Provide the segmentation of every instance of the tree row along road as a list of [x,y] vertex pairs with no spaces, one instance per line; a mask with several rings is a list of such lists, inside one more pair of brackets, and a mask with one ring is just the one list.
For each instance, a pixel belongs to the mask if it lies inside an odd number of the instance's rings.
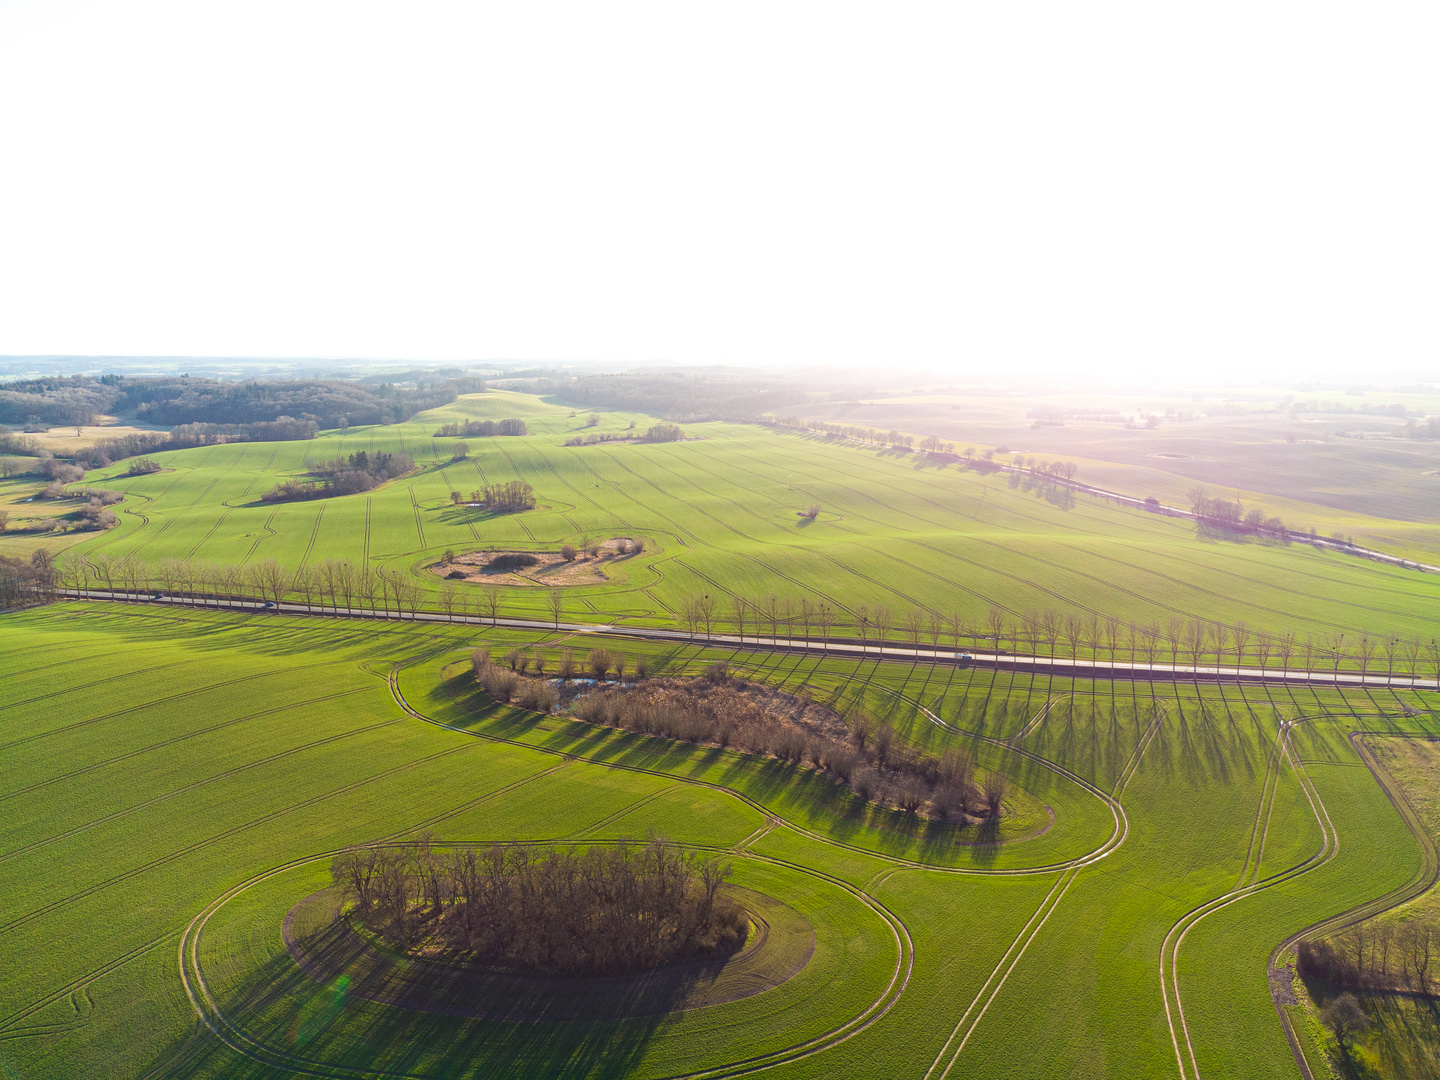
[[417,611],[401,615],[366,609],[312,606],[285,602],[277,604],[250,599],[214,599],[166,596],[153,593],[93,590],[59,590],[59,596],[75,599],[196,607],[207,610],[468,625],[669,641],[767,651],[801,652],[845,658],[935,663],[1097,679],[1154,681],[1180,679],[1210,682],[1232,681],[1322,684],[1342,689],[1369,688],[1423,690],[1440,690],[1440,679],[1404,674],[1382,674],[1137,661],[1079,659],[1056,656],[875,643],[714,633],[535,619],[496,618]]

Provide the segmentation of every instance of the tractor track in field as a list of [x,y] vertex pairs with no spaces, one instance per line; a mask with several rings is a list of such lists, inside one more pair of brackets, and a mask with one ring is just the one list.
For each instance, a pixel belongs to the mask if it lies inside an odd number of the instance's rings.
[[414,492],[413,483],[407,485],[407,490],[413,513],[421,550],[425,549],[427,545],[424,532],[420,505]]
[[130,880],[248,830],[270,823],[338,796],[438,759],[463,752],[468,746],[462,745],[410,760],[382,771],[270,812],[175,850],[43,905],[0,925],[0,937],[41,918]]
[[[503,445],[497,443],[496,448],[505,459],[516,479],[524,483],[529,483],[524,479],[524,475],[516,465],[513,458]],[[515,520],[532,544],[540,543],[522,516],[516,516]]]
[[403,718],[394,718],[353,729],[296,746],[208,776],[160,795],[65,830],[23,847],[0,854],[0,864],[50,844],[64,840],[98,826],[149,808],[217,781],[228,779],[254,769],[266,766],[312,749],[333,744],[355,736],[383,729],[404,722]]
[[370,562],[371,538],[371,497],[367,495],[365,502],[363,534],[363,544],[362,569],[368,567]]
[[299,562],[299,567],[304,567],[309,561],[318,537],[326,507],[325,501],[321,500],[307,546]]
[[[257,537],[241,561],[240,565],[246,565],[254,555],[260,544],[267,537],[262,535]],[[279,510],[272,510],[261,527],[271,537],[277,535],[271,524]]]
[[[330,694],[299,702],[293,702],[222,721],[204,728],[193,729],[178,735],[78,767],[72,770],[6,793],[0,797],[0,804],[20,795],[25,794],[173,745],[245,722],[296,707],[311,705],[361,692],[367,688],[362,687]],[[69,725],[66,731],[135,711],[142,705],[80,723]],[[171,702],[201,691],[167,697],[164,702]],[[206,688],[211,690],[232,685],[228,683]],[[244,681],[264,677],[257,674]]]
[[[203,545],[209,541],[222,526],[232,508],[226,503],[221,503],[227,507],[217,518],[215,522],[202,538],[186,553],[186,559],[193,558]],[[221,475],[221,478],[228,478],[236,469],[243,460],[252,444],[246,443]],[[211,490],[207,488],[206,494]]]
[[[427,829],[491,801],[504,796],[541,778],[549,776],[568,767],[572,762],[564,761],[547,769],[540,770],[467,801],[445,812],[406,826],[405,828],[378,838],[382,841],[394,841],[421,830]],[[391,722],[402,723],[406,721],[402,718]]]
[[[0,745],[0,753],[23,744],[126,713],[145,706],[133,706],[117,712],[73,723],[57,729],[52,729],[14,739]],[[116,682],[115,677],[110,677],[49,692],[29,698],[7,703],[2,707],[9,709],[29,705],[79,691],[111,686]],[[128,676],[139,676],[192,663],[189,659],[160,664],[124,673]]]
[[[635,526],[625,519],[614,512],[613,508],[608,509],[592,497],[582,492],[566,479],[548,456],[542,452],[538,454],[558,481],[571,491],[577,499],[583,499],[591,504],[601,513],[609,516],[623,527],[630,530],[634,530]],[[588,464],[581,459],[580,463],[595,477],[597,484],[605,483],[599,475]],[[578,455],[572,455],[572,459],[579,460]]]
[[583,839],[590,836],[597,831],[605,828],[654,801],[662,796],[681,789],[683,785],[677,782],[658,789],[641,797],[622,808],[588,825],[567,834],[567,838]]
[[[455,486],[446,471],[447,466],[438,464],[438,451],[437,454],[437,472],[445,482],[452,496],[452,505],[458,504],[463,497],[461,492]],[[465,523],[474,540],[478,543],[482,540],[473,521],[467,519]],[[453,460],[448,464],[454,464]]]
[[69,996],[152,951],[160,945],[177,936],[181,931],[177,929],[168,932],[80,976],[61,987],[26,1005],[0,1020],[0,1040],[10,1038],[5,1033],[35,1013]]

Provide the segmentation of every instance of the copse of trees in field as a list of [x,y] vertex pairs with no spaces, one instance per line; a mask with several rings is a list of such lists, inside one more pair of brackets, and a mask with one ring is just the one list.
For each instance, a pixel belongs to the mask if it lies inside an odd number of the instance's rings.
[[0,556],[0,610],[53,599],[60,584],[60,575],[57,571],[53,557],[48,550],[41,548],[33,552],[28,560]]
[[1303,977],[1324,981],[1347,988],[1402,992],[1430,996],[1435,993],[1435,980],[1431,965],[1435,953],[1440,952],[1440,931],[1429,921],[1415,919],[1407,922],[1361,921],[1327,938],[1303,939],[1297,943],[1297,969]]
[[425,940],[471,955],[475,961],[498,968],[550,975],[614,975],[650,970],[663,965],[737,950],[745,942],[749,920],[743,909],[720,891],[732,868],[715,857],[686,853],[668,840],[653,836],[645,844],[594,845],[580,852],[568,847],[456,846],[442,853],[429,833],[416,843],[399,847],[362,847],[344,851],[331,865],[332,880],[360,923],[406,947]]
[[1205,487],[1196,485],[1189,490],[1188,495],[1195,521],[1202,531],[1220,531],[1234,533],[1247,533],[1258,536],[1272,538],[1288,544],[1291,537],[1290,531],[1278,516],[1267,516],[1263,509],[1255,508],[1246,511],[1241,503],[1210,497]]
[[753,376],[713,376],[658,372],[654,373],[622,373],[581,377],[569,380],[543,379],[534,388],[535,392],[552,394],[561,402],[648,413],[681,423],[714,420],[750,421],[762,412],[814,400],[813,389],[786,380]]
[[499,420],[476,420],[444,423],[435,433],[435,437],[464,437],[524,436],[528,434],[528,425],[520,418],[507,418]]
[[[685,436],[683,429],[674,423],[663,423],[648,427],[643,434],[636,436],[632,434],[594,433],[572,436],[563,444],[567,447],[587,446],[615,442],[670,442],[683,440]],[[589,419],[598,423],[598,417],[593,415]],[[635,427],[632,421],[631,428]]]
[[[580,675],[594,679],[595,688],[572,701],[570,713],[584,722],[696,744],[713,745],[816,770],[852,790],[863,801],[941,820],[967,816],[995,819],[1000,814],[1008,786],[1004,775],[995,771],[977,783],[971,754],[962,748],[950,748],[942,758],[933,758],[897,741],[894,728],[859,711],[845,725],[836,716],[831,726],[805,725],[776,712],[746,691],[756,688],[732,677],[724,662],[711,665],[701,677],[652,681],[643,657],[636,660],[630,682],[626,682],[627,658],[605,649],[591,649],[583,664],[567,649],[556,668],[556,678],[563,683]],[[485,648],[472,651],[471,664],[477,684],[497,701],[540,712],[555,711],[560,697],[554,683],[546,680],[544,656],[514,648],[499,665]]]
[[261,496],[261,502],[286,502],[339,496],[371,490],[390,479],[414,471],[414,459],[407,453],[369,452],[361,450],[344,460],[337,459],[312,468],[309,473],[315,480],[291,480],[282,482]]

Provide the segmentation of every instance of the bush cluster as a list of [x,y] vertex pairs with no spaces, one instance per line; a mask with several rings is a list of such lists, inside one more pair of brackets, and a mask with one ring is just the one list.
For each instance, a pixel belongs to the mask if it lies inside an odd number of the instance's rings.
[[736,950],[744,943],[748,921],[743,909],[719,892],[731,868],[714,857],[687,854],[668,841],[654,836],[644,845],[595,846],[578,853],[570,849],[521,846],[459,847],[441,855],[428,838],[405,848],[355,848],[342,853],[332,863],[332,879],[364,925],[408,945],[423,938],[434,939],[490,965],[553,975],[612,975],[642,971],[689,958]]
[[261,502],[295,501],[346,495],[371,490],[388,480],[414,470],[414,461],[410,454],[360,451],[343,460],[337,459],[311,470],[310,475],[320,479],[311,481],[293,480],[283,482],[261,496]]
[[548,713],[556,708],[559,698],[558,691],[550,683],[540,680],[523,678],[514,668],[508,669],[496,664],[487,651],[478,649],[471,654],[472,669],[477,682],[490,696],[502,703],[513,702],[522,708],[537,712]]
[[529,553],[509,552],[496,555],[489,560],[486,565],[487,569],[498,570],[515,570],[535,565],[540,561],[537,556]]
[[968,813],[998,816],[1006,791],[1004,774],[991,773],[982,787],[975,782],[973,762],[967,750],[952,748],[939,760],[895,743],[893,728],[859,713],[851,719],[847,740],[807,730],[791,720],[771,712],[743,692],[720,663],[699,678],[638,686],[599,688],[575,700],[572,713],[585,722],[694,743],[709,743],[816,769],[847,786],[861,799],[940,819]]

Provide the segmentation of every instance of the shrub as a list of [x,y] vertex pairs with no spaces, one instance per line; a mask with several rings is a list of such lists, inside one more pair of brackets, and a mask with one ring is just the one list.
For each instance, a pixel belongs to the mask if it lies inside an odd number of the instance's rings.
[[577,549],[573,544],[567,543],[562,545],[560,552],[563,559],[567,562],[574,562],[577,556]]
[[149,458],[142,457],[132,461],[127,471],[128,476],[138,476],[160,472],[162,467],[159,462]]
[[538,557],[528,553],[513,552],[511,553],[503,553],[492,557],[486,565],[487,569],[498,570],[513,570],[533,566],[540,561]]

